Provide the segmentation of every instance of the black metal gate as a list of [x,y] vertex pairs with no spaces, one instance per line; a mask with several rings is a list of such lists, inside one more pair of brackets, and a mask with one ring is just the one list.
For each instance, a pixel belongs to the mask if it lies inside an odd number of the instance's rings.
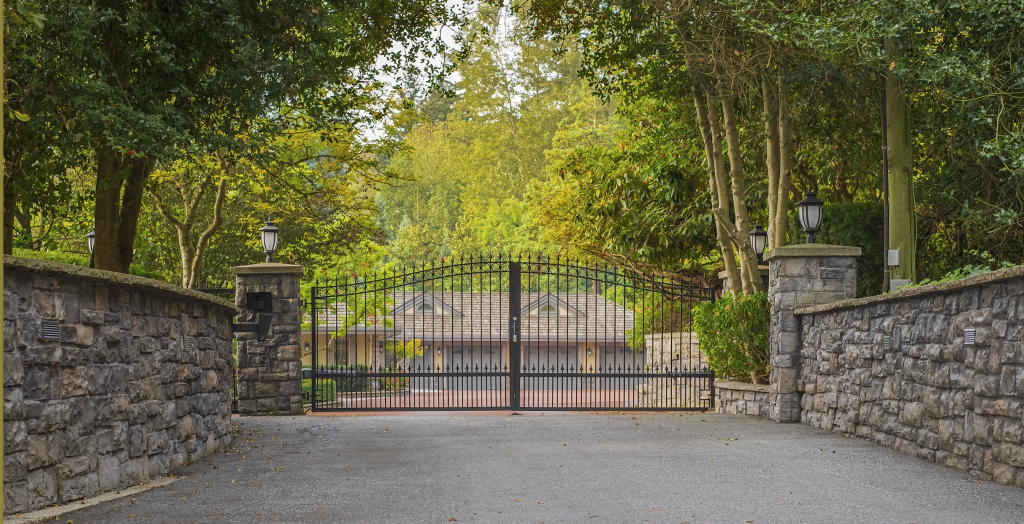
[[539,258],[445,260],[434,265],[319,281],[312,287],[303,332],[306,388],[313,411],[473,410],[711,410],[715,407],[713,375],[689,327],[691,306],[713,298],[713,289],[697,284],[580,263]]

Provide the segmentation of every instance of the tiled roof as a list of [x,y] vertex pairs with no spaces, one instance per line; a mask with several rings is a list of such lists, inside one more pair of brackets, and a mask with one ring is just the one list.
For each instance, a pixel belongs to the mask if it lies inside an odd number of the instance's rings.
[[[394,330],[382,327],[390,322],[381,321],[375,326],[353,326],[348,333],[387,334],[400,331],[400,338],[417,338],[425,340],[483,340],[504,341],[508,339],[510,311],[508,293],[472,292],[396,292],[391,310],[402,313],[386,318],[394,323]],[[626,332],[634,327],[634,313],[599,295],[578,293],[522,293],[520,314],[525,313],[521,319],[520,330],[523,341],[624,341]],[[439,314],[415,314],[418,306],[425,303],[445,306],[432,308]],[[545,309],[554,310],[545,316],[540,305],[551,306]]]

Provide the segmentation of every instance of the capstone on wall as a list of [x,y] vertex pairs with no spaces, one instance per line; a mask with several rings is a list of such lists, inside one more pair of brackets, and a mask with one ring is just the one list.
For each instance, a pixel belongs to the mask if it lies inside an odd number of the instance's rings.
[[[1015,268],[959,282],[902,291],[887,298],[862,299],[795,311],[801,327],[801,420],[815,427],[864,437],[915,456],[1002,483],[1024,487],[1024,348],[1024,268]],[[975,329],[975,344],[965,343],[965,329]]]
[[231,345],[230,323],[237,310],[230,302],[148,279],[42,261],[4,257],[4,513],[19,512],[72,501],[143,482],[168,473],[169,468],[198,458],[229,443],[231,436],[230,411]]

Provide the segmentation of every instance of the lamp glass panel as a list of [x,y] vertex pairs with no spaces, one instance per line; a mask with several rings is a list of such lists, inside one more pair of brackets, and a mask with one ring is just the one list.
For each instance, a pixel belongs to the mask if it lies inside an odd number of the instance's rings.
[[753,240],[753,246],[756,253],[763,253],[765,249],[767,241],[767,237],[763,235],[751,235]]
[[263,235],[262,239],[265,252],[266,251],[271,252],[276,251],[277,242],[278,238],[278,231],[263,231]]
[[812,229],[818,229],[820,226],[822,215],[822,205],[809,205],[804,207],[807,211],[807,226]]
[[95,242],[95,238],[94,236],[90,236],[89,238],[88,236],[88,246],[90,253],[94,252]]

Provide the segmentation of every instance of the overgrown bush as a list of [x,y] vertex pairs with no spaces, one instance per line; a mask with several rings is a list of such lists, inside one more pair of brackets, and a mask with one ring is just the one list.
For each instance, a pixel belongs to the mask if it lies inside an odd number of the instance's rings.
[[[324,379],[318,379],[317,402],[333,402],[337,400],[337,388],[334,380]],[[308,402],[312,397],[312,379],[301,380],[302,394],[304,401]]]
[[766,294],[740,295],[735,299],[727,292],[722,299],[696,305],[693,309],[693,328],[699,342],[700,350],[706,355],[709,366],[715,373],[717,377],[756,383],[766,383],[768,378],[769,354],[769,309]]

